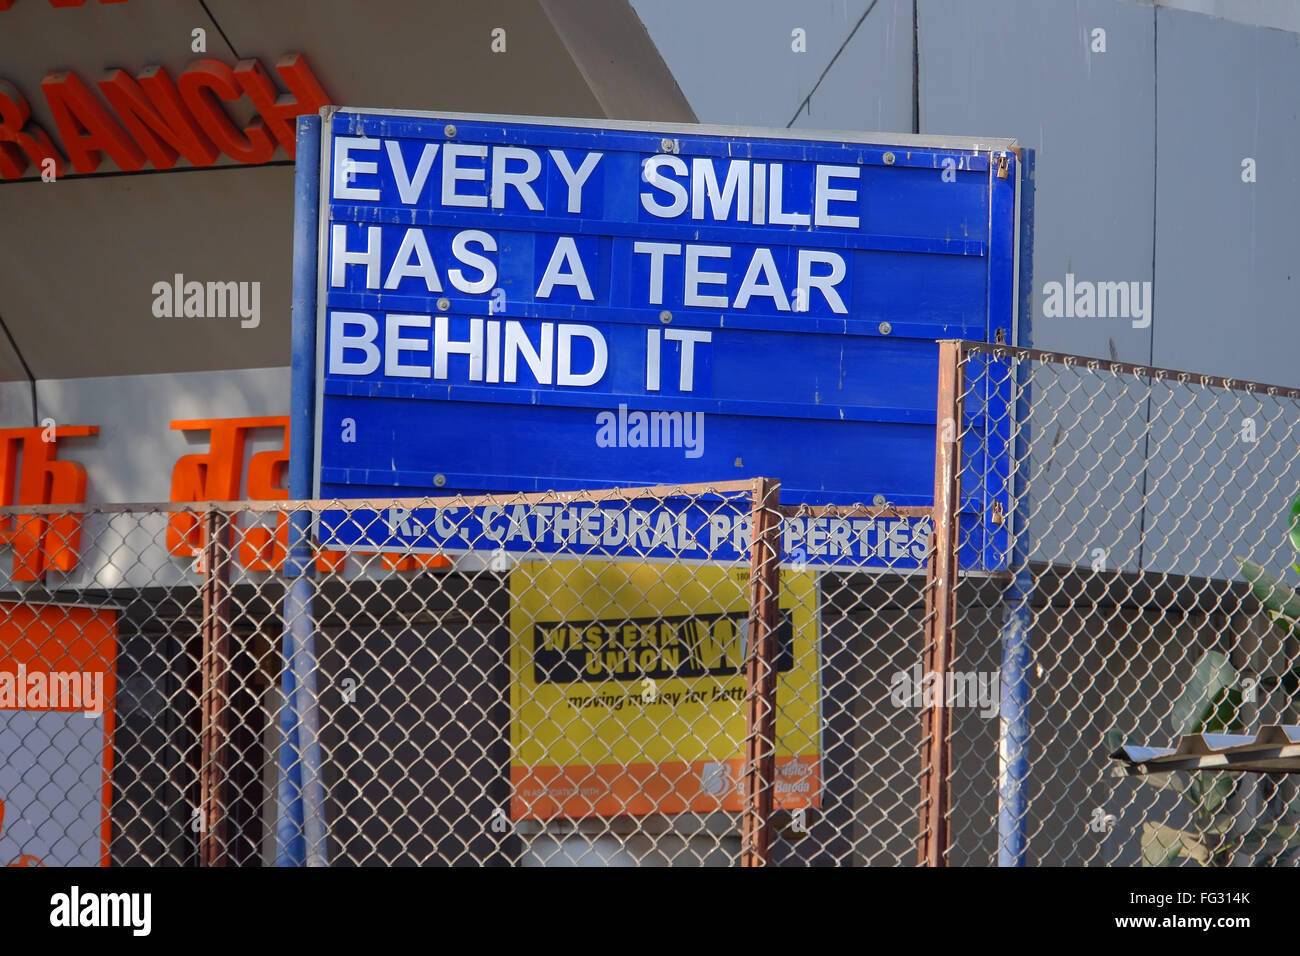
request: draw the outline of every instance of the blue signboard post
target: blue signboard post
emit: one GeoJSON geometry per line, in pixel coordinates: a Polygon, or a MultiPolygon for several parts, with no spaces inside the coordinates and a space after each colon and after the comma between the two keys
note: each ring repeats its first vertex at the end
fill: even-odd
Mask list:
{"type": "MultiPolygon", "coordinates": [[[[316,497],[355,499],[663,485],[769,476],[780,480],[782,503],[929,505],[933,497],[937,338],[1017,341],[1018,194],[1023,156],[1010,141],[827,134],[341,109],[324,116],[321,144],[314,440],[316,497]]],[[[513,551],[546,550],[532,533],[512,537],[509,516],[463,512],[421,521],[324,524],[335,544],[455,551],[476,538],[513,551]]],[[[809,554],[809,563],[922,568],[929,529],[918,522],[906,529],[873,528],[854,552],[809,554]]],[[[992,501],[970,501],[962,520],[966,568],[1000,566],[999,530],[984,520],[992,501]]],[[[1009,415],[972,418],[991,440],[970,446],[982,475],[1007,474],[983,449],[1005,447],[1009,415]]],[[[733,539],[715,526],[680,542],[718,546],[664,552],[680,558],[737,560],[733,539]]],[[[980,493],[1005,502],[1005,483],[989,479],[980,493]]],[[[604,513],[592,514],[592,535],[605,534],[604,513]]],[[[649,552],[631,543],[609,554],[649,552]]]]}

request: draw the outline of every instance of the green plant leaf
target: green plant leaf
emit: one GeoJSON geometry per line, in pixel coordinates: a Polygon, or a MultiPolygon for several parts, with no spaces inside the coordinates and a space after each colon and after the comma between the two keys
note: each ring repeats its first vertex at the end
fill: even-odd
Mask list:
{"type": "Polygon", "coordinates": [[[1233,815],[1227,814],[1220,814],[1215,820],[1200,831],[1204,835],[1209,835],[1221,837],[1230,833],[1235,825],[1235,819],[1233,815]]]}
{"type": "Polygon", "coordinates": [[[1288,531],[1291,542],[1298,552],[1300,549],[1300,496],[1298,496],[1292,503],[1290,509],[1290,518],[1288,531]]]}
{"type": "Polygon", "coordinates": [[[1235,685],[1222,691],[1216,700],[1214,709],[1201,728],[1201,732],[1216,733],[1242,732],[1244,728],[1241,718],[1243,702],[1242,691],[1235,685]]]}
{"type": "Polygon", "coordinates": [[[1198,661],[1191,677],[1171,709],[1170,720],[1175,736],[1205,732],[1220,732],[1235,723],[1241,693],[1237,693],[1235,704],[1231,699],[1230,691],[1235,689],[1236,675],[1226,655],[1216,651],[1208,651],[1198,661]]]}
{"type": "Polygon", "coordinates": [[[1293,589],[1285,585],[1256,562],[1244,559],[1238,559],[1243,576],[1251,585],[1252,591],[1265,607],[1270,611],[1293,621],[1300,620],[1300,598],[1293,589]]]}
{"type": "MultiPolygon", "coordinates": [[[[1211,816],[1219,810],[1235,789],[1237,780],[1230,774],[1221,772],[1199,772],[1193,775],[1193,781],[1187,792],[1189,797],[1196,802],[1197,809],[1211,816]]],[[[1213,827],[1209,827],[1206,832],[1214,832],[1213,827]]]]}
{"type": "Polygon", "coordinates": [[[1260,686],[1270,690],[1281,688],[1288,696],[1294,696],[1300,692],[1300,665],[1282,674],[1266,673],[1260,677],[1260,686]]]}
{"type": "Polygon", "coordinates": [[[1272,626],[1284,634],[1289,633],[1294,635],[1300,638],[1300,620],[1292,618],[1278,612],[1270,611],[1266,611],[1272,626]]]}
{"type": "Polygon", "coordinates": [[[1300,824],[1291,824],[1274,823],[1259,825],[1250,830],[1243,838],[1245,842],[1263,845],[1274,843],[1287,848],[1300,846],[1300,824]]]}
{"type": "Polygon", "coordinates": [[[1210,853],[1208,846],[1196,834],[1154,823],[1144,823],[1141,838],[1142,866],[1147,867],[1167,867],[1180,857],[1187,857],[1203,864],[1209,861],[1210,853]]]}
{"type": "Polygon", "coordinates": [[[1256,856],[1264,856],[1270,865],[1279,865],[1300,851],[1300,825],[1274,823],[1256,826],[1242,838],[1242,850],[1256,856]]]}

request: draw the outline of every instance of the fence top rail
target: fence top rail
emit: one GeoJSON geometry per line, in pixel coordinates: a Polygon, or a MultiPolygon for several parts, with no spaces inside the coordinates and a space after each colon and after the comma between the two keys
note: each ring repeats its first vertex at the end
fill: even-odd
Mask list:
{"type": "Polygon", "coordinates": [[[455,507],[474,507],[503,504],[575,503],[669,497],[692,497],[710,495],[755,495],[758,479],[737,480],[599,489],[534,492],[503,491],[497,494],[355,499],[254,500],[121,503],[73,503],[38,505],[14,505],[0,507],[0,519],[12,516],[109,514],[258,511],[263,512],[308,512],[370,510],[389,508],[421,509],[455,507]]]}
{"type": "Polygon", "coordinates": [[[1094,370],[1108,371],[1113,374],[1126,373],[1139,377],[1250,392],[1262,392],[1272,396],[1300,399],[1300,388],[1222,377],[1203,373],[1134,364],[1119,361],[976,341],[963,340],[958,342],[961,353],[979,353],[1001,358],[1017,358],[1067,366],[1076,366],[1094,370]]]}
{"type": "Polygon", "coordinates": [[[858,517],[871,518],[928,517],[933,515],[934,510],[931,506],[855,505],[818,505],[800,504],[798,505],[780,505],[776,509],[782,516],[798,518],[809,517],[817,518],[826,517],[845,518],[858,517]]]}

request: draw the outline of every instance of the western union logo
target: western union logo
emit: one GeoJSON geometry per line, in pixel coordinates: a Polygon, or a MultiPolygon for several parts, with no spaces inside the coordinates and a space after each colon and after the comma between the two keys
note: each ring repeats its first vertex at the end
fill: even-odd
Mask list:
{"type": "MultiPolygon", "coordinates": [[[[533,626],[534,682],[566,683],[581,681],[660,679],[736,675],[743,670],[747,630],[747,612],[722,613],[539,623],[533,626]]],[[[777,628],[778,670],[787,671],[793,667],[793,625],[790,613],[784,614],[777,628]]]]}

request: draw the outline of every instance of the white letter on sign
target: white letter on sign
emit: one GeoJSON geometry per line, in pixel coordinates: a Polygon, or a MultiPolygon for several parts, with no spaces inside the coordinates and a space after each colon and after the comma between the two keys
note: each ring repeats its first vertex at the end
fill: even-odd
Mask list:
{"type": "Polygon", "coordinates": [[[346,244],[347,228],[345,224],[337,223],[332,226],[331,272],[331,287],[342,287],[345,283],[345,270],[348,265],[361,264],[366,266],[366,288],[378,288],[381,263],[381,229],[375,225],[367,228],[367,247],[360,251],[348,250],[346,244]]]}
{"type": "Polygon", "coordinates": [[[774,308],[780,311],[790,311],[789,300],[781,284],[780,277],[771,250],[760,246],[755,251],[745,274],[734,302],[734,309],[744,309],[748,307],[750,299],[756,296],[771,297],[774,308]]]}
{"type": "Polygon", "coordinates": [[[380,200],[380,190],[355,187],[348,184],[359,174],[376,174],[378,167],[378,162],[358,162],[350,157],[350,150],[380,150],[380,140],[361,137],[338,137],[335,141],[335,150],[333,172],[333,198],[347,200],[376,201],[380,200]]]}
{"type": "Polygon", "coordinates": [[[543,204],[531,184],[541,172],[541,160],[535,151],[522,147],[498,146],[493,151],[492,160],[493,168],[491,190],[492,207],[500,209],[505,207],[505,191],[507,185],[513,186],[530,210],[543,211],[543,204]],[[506,164],[511,159],[524,161],[524,169],[513,172],[507,171],[506,164]]]}
{"type": "Polygon", "coordinates": [[[433,377],[439,379],[446,379],[448,375],[448,354],[453,353],[466,354],[469,358],[469,381],[483,381],[483,318],[470,319],[470,339],[466,342],[454,342],[449,340],[449,318],[445,315],[438,315],[434,323],[434,344],[433,377]]]}
{"type": "Polygon", "coordinates": [[[750,194],[750,165],[748,160],[730,160],[723,188],[719,188],[712,158],[698,157],[693,160],[692,195],[692,219],[700,220],[705,218],[705,203],[706,195],[711,206],[712,218],[719,222],[726,222],[733,202],[736,206],[737,222],[747,222],[749,218],[750,194]]]}
{"type": "Polygon", "coordinates": [[[403,204],[412,205],[416,203],[430,172],[439,147],[439,144],[426,144],[423,149],[414,174],[408,177],[403,155],[398,140],[386,140],[385,147],[397,186],[400,199],[403,204]]]}
{"type": "Polygon", "coordinates": [[[677,329],[666,329],[664,333],[664,339],[668,341],[681,341],[682,345],[681,365],[679,379],[679,388],[683,391],[693,391],[694,346],[696,342],[706,343],[711,341],[711,332],[703,330],[677,329]]]}
{"type": "Polygon", "coordinates": [[[819,225],[859,228],[859,217],[855,215],[836,215],[828,212],[829,202],[857,202],[857,191],[853,189],[842,189],[832,188],[829,184],[831,178],[860,179],[861,167],[853,166],[829,166],[817,165],[815,177],[815,193],[814,224],[819,225]]]}
{"type": "Polygon", "coordinates": [[[650,328],[647,331],[647,358],[646,385],[647,391],[658,391],[660,387],[660,329],[650,328]]]}
{"type": "Polygon", "coordinates": [[[378,334],[378,323],[374,317],[366,313],[348,312],[333,312],[330,316],[330,342],[329,373],[343,375],[367,375],[375,371],[380,363],[380,352],[374,341],[378,334]],[[343,355],[348,348],[365,352],[365,359],[360,362],[346,362],[343,355]],[[346,335],[345,330],[348,325],[360,326],[363,331],[361,335],[346,335]]]}
{"type": "Polygon", "coordinates": [[[468,280],[461,269],[449,269],[448,274],[453,286],[461,291],[472,294],[479,294],[493,289],[497,280],[497,269],[493,261],[469,248],[469,243],[477,243],[486,251],[497,252],[497,244],[495,238],[488,233],[478,230],[465,230],[455,234],[452,244],[453,255],[462,263],[481,272],[483,277],[476,281],[468,280]]]}
{"type": "Polygon", "coordinates": [[[460,156],[486,158],[488,151],[487,146],[481,145],[447,143],[443,146],[442,191],[442,205],[447,206],[472,207],[486,207],[488,203],[488,196],[461,195],[457,191],[457,183],[461,181],[486,181],[486,167],[461,169],[457,164],[460,156]]]}
{"type": "Polygon", "coordinates": [[[687,190],[683,184],[660,175],[658,170],[664,166],[669,166],[678,176],[687,176],[687,168],[685,162],[675,155],[656,155],[645,161],[643,168],[643,180],[649,184],[670,194],[673,198],[671,205],[663,205],[650,193],[644,192],[640,194],[642,205],[651,214],[661,218],[672,218],[678,216],[686,209],[688,201],[687,190]]]}
{"type": "Polygon", "coordinates": [[[650,255],[648,302],[652,305],[661,305],[663,300],[664,255],[681,255],[681,244],[645,241],[635,241],[633,245],[633,253],[644,253],[650,255]]]}
{"type": "Polygon", "coordinates": [[[558,329],[558,348],[556,376],[556,384],[563,386],[585,386],[594,384],[600,380],[606,369],[608,357],[606,342],[599,331],[590,326],[561,324],[558,329]],[[575,335],[590,340],[594,349],[592,368],[586,373],[576,374],[571,371],[571,340],[575,335]]]}
{"type": "Polygon", "coordinates": [[[421,366],[408,366],[400,364],[400,353],[404,351],[417,352],[428,352],[429,342],[424,338],[415,339],[403,338],[401,334],[404,329],[429,329],[431,316],[427,315],[398,315],[390,314],[386,316],[385,361],[384,374],[390,376],[426,378],[430,376],[430,369],[427,365],[421,366]]]}
{"type": "Polygon", "coordinates": [[[551,381],[553,334],[554,323],[544,322],[539,325],[540,335],[538,348],[533,347],[522,324],[514,319],[505,322],[504,359],[504,382],[513,383],[517,381],[518,360],[521,356],[538,384],[549,385],[551,381]]]}
{"type": "Polygon", "coordinates": [[[548,150],[568,187],[567,208],[568,213],[582,213],[582,190],[583,186],[603,154],[599,152],[591,152],[586,154],[578,170],[574,171],[566,155],[562,150],[553,149],[548,150]]]}
{"type": "Polygon", "coordinates": [[[814,288],[820,290],[833,311],[838,314],[848,313],[843,301],[834,286],[845,278],[846,271],[844,259],[836,253],[819,250],[798,250],[798,288],[810,291],[814,288]],[[812,266],[815,263],[831,265],[830,275],[816,276],[812,275],[812,266]]]}
{"type": "Polygon", "coordinates": [[[695,245],[687,244],[686,252],[684,305],[719,308],[728,308],[728,298],[724,295],[704,295],[699,292],[699,286],[725,284],[727,280],[727,273],[702,271],[700,265],[700,258],[730,258],[732,249],[728,246],[695,245]]]}
{"type": "Polygon", "coordinates": [[[783,212],[783,205],[784,188],[783,183],[783,167],[781,163],[772,163],[770,169],[770,176],[769,185],[770,199],[769,220],[771,224],[800,225],[808,225],[810,221],[809,213],[783,212]]]}
{"type": "Polygon", "coordinates": [[[593,300],[594,296],[573,237],[562,236],[557,239],[555,248],[536,293],[537,298],[549,298],[555,285],[570,285],[577,288],[581,299],[593,300]],[[561,266],[568,266],[568,272],[560,272],[561,266]]]}
{"type": "MultiPolygon", "coordinates": [[[[388,290],[397,289],[404,277],[415,277],[423,279],[429,292],[442,292],[442,287],[438,274],[422,230],[416,226],[407,229],[384,284],[384,288],[388,290]],[[413,254],[416,260],[414,265],[411,261],[413,254]]],[[[372,242],[371,247],[375,252],[377,258],[379,246],[378,242],[372,242]]]]}

